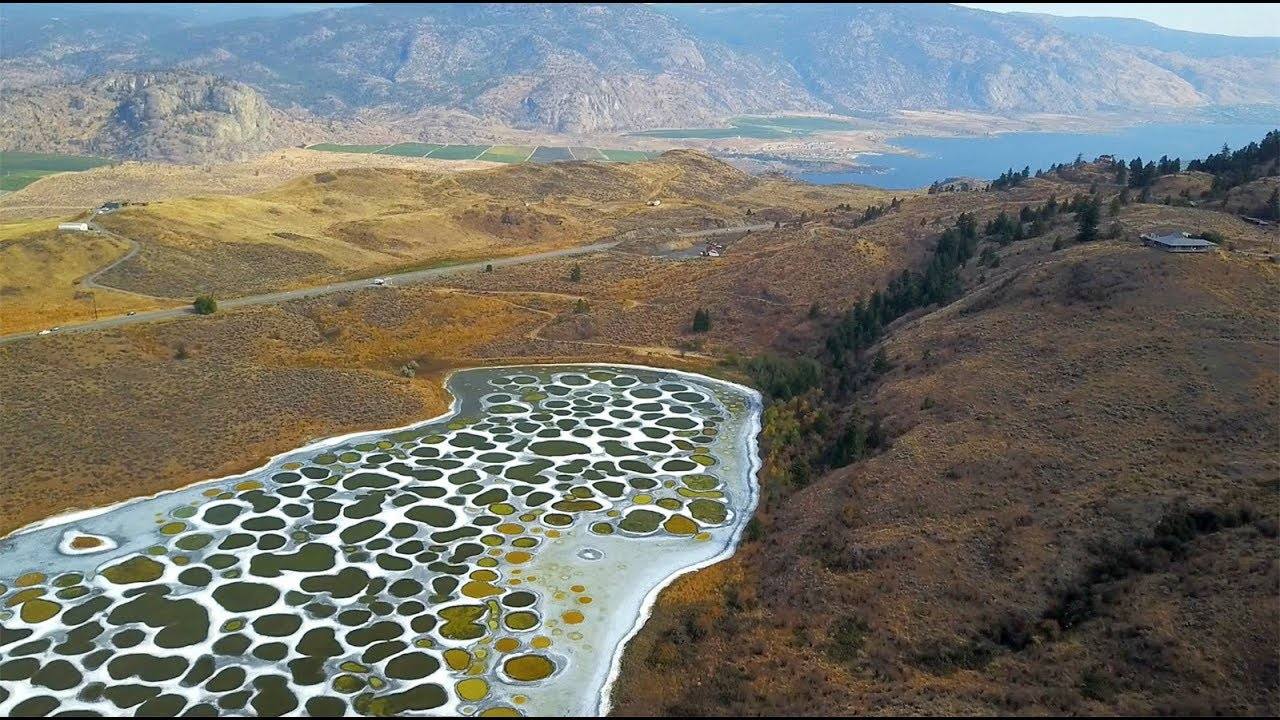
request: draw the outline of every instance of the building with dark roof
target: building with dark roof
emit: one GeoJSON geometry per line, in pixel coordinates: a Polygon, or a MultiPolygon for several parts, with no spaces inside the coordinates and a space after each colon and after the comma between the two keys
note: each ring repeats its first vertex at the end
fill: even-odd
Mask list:
{"type": "Polygon", "coordinates": [[[1141,235],[1144,244],[1167,252],[1190,252],[1197,253],[1210,252],[1218,248],[1217,244],[1201,238],[1192,237],[1186,232],[1158,235],[1150,233],[1141,235]]]}

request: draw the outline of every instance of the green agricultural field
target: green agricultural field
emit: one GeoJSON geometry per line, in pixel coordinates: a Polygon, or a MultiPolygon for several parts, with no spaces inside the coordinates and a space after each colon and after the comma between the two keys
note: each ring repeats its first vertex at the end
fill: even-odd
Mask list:
{"type": "Polygon", "coordinates": [[[432,143],[404,142],[378,150],[376,154],[380,154],[413,157],[424,157],[429,153],[441,147],[441,145],[432,143]]]}
{"type": "Polygon", "coordinates": [[[756,127],[785,130],[800,134],[816,132],[850,130],[859,127],[855,122],[837,118],[802,116],[744,116],[731,119],[730,124],[736,127],[756,127]]]}
{"type": "Polygon", "coordinates": [[[491,147],[478,158],[479,160],[508,163],[517,163],[526,161],[535,150],[532,146],[495,145],[491,147]]]}
{"type": "Polygon", "coordinates": [[[487,150],[490,146],[471,145],[444,145],[431,152],[427,157],[435,159],[469,160],[475,159],[487,150]]]}
{"type": "Polygon", "coordinates": [[[543,163],[572,160],[574,157],[569,148],[563,147],[539,146],[533,154],[530,160],[534,162],[543,163]]]}
{"type": "Polygon", "coordinates": [[[376,153],[383,149],[389,147],[385,144],[371,145],[350,145],[327,143],[321,143],[314,145],[308,146],[308,149],[329,152],[338,152],[367,154],[376,153]]]}
{"type": "Polygon", "coordinates": [[[600,149],[600,152],[608,161],[629,163],[632,162],[639,162],[650,159],[657,154],[644,151],[609,149],[600,149]]]}
{"type": "Polygon", "coordinates": [[[651,137],[669,139],[722,139],[733,138],[776,139],[825,132],[855,129],[857,125],[852,121],[835,118],[802,116],[743,116],[730,119],[726,128],[668,128],[631,133],[632,136],[651,137]]]}
{"type": "Polygon", "coordinates": [[[100,157],[56,154],[0,151],[0,191],[13,191],[23,188],[41,177],[62,172],[73,172],[86,170],[96,167],[113,164],[112,160],[100,157]]]}
{"type": "Polygon", "coordinates": [[[571,147],[570,150],[575,159],[582,160],[604,161],[608,159],[605,156],[598,148],[590,147],[571,147]]]}

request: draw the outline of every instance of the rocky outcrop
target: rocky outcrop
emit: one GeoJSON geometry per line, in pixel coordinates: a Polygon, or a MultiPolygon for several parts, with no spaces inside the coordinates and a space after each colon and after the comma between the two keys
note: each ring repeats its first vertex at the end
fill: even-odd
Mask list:
{"type": "Polygon", "coordinates": [[[123,158],[142,158],[178,161],[235,159],[285,144],[307,134],[308,124],[271,107],[258,91],[246,85],[207,75],[184,72],[154,73],[116,73],[76,83],[25,88],[0,96],[0,146],[34,151],[82,153],[123,158]]]}

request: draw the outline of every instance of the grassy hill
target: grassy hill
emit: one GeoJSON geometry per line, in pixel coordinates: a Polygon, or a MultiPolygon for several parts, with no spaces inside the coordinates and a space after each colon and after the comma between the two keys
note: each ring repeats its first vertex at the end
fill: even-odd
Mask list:
{"type": "Polygon", "coordinates": [[[271,157],[202,170],[131,164],[42,180],[12,202],[56,204],[129,198],[130,206],[95,219],[110,235],[59,236],[51,220],[19,221],[1,225],[0,293],[6,333],[93,318],[93,305],[78,298],[80,278],[118,261],[136,244],[138,251],[96,277],[100,313],[165,306],[207,293],[225,298],[469,260],[523,254],[639,234],[667,236],[679,231],[752,221],[743,214],[787,206],[812,211],[835,204],[884,202],[889,194],[866,188],[818,188],[778,179],[757,179],[701,154],[675,151],[655,160],[631,164],[592,162],[498,166],[466,165],[474,170],[457,174],[443,161],[347,155],[352,165],[324,165],[333,154],[296,150],[283,153],[276,168],[271,157]],[[175,187],[209,194],[175,198],[175,187]],[[33,278],[57,278],[57,283],[33,282],[33,278]]]}
{"type": "MultiPolygon", "coordinates": [[[[140,254],[103,274],[102,284],[148,295],[179,298],[207,292],[224,297],[314,284],[349,277],[365,277],[389,271],[475,258],[497,257],[589,243],[635,227],[679,227],[683,221],[727,221],[748,207],[767,208],[766,197],[750,195],[767,183],[784,194],[801,192],[798,185],[757,180],[720,162],[692,153],[674,152],[654,161],[626,165],[603,163],[527,164],[455,175],[382,168],[338,170],[318,173],[254,195],[232,198],[180,198],[133,207],[100,219],[104,228],[141,244],[140,254]],[[650,199],[661,199],[660,207],[646,205],[650,199]]],[[[879,191],[843,191],[844,196],[880,197],[879,191]]]]}
{"type": "Polygon", "coordinates": [[[634,362],[692,369],[756,384],[769,397],[762,436],[762,500],[743,546],[733,559],[682,578],[660,595],[651,619],[627,649],[615,698],[619,714],[1014,714],[1276,714],[1277,530],[1278,353],[1276,235],[1215,206],[1117,200],[1123,190],[1105,163],[1084,163],[1000,190],[892,196],[859,188],[822,188],[747,176],[698,154],[676,152],[647,163],[524,165],[452,175],[364,169],[315,174],[220,207],[212,200],[164,201],[115,217],[144,233],[158,260],[134,279],[181,284],[180,260],[201,264],[219,282],[243,282],[234,264],[291,247],[340,274],[382,258],[421,262],[435,248],[417,235],[430,217],[491,252],[507,243],[540,243],[488,225],[510,206],[532,230],[553,216],[584,239],[611,232],[620,245],[592,255],[455,275],[414,287],[370,289],[109,330],[26,340],[0,346],[0,457],[6,458],[0,516],[8,528],[74,506],[106,503],[240,470],[312,438],[408,423],[446,407],[439,381],[453,367],[576,360],[634,362]],[[1221,253],[1173,256],[1142,246],[1140,233],[1177,229],[1220,234],[1221,253]],[[767,225],[726,236],[722,259],[691,257],[667,231],[723,223],[767,225]],[[1100,239],[1077,243],[1080,221],[1098,207],[1100,239]],[[269,238],[267,217],[313,239],[269,238]]]}
{"type": "MultiPolygon", "coordinates": [[[[834,421],[815,397],[777,403],[765,418],[764,505],[743,549],[729,562],[679,581],[661,595],[653,617],[627,651],[618,692],[617,714],[1271,714],[1279,704],[1274,633],[1280,614],[1276,601],[1276,401],[1280,397],[1274,300],[1280,285],[1276,265],[1246,255],[1178,257],[1142,248],[1131,233],[1158,223],[1212,223],[1218,212],[1145,206],[1122,212],[1124,239],[1052,249],[1073,227],[997,250],[1000,262],[974,262],[963,272],[967,289],[954,303],[897,322],[865,356],[878,358],[851,400],[870,423],[868,458],[826,473],[797,474],[792,446],[834,421]]],[[[1250,232],[1228,217],[1231,234],[1250,232]]]]}

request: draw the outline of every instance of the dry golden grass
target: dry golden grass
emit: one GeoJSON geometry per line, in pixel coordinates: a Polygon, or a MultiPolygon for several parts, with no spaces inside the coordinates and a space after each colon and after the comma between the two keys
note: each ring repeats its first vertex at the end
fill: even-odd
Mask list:
{"type": "MultiPolygon", "coordinates": [[[[892,325],[883,343],[890,368],[860,390],[859,406],[880,421],[889,441],[881,452],[786,495],[771,488],[750,539],[730,561],[681,579],[660,596],[654,616],[628,648],[616,697],[619,712],[634,714],[1276,713],[1275,500],[1279,332],[1273,319],[1280,267],[1246,252],[1178,257],[1140,247],[1135,235],[1169,223],[1211,227],[1247,248],[1272,242],[1238,219],[1204,209],[1133,205],[1120,212],[1121,238],[1053,251],[1052,243],[1075,232],[1067,217],[1047,236],[1002,247],[999,266],[971,264],[962,275],[971,292],[945,308],[921,311],[892,325]],[[1169,547],[1141,544],[1192,509],[1227,518],[1239,506],[1255,512],[1243,522],[1199,529],[1169,547]],[[1072,590],[1089,593],[1081,619],[1057,614],[1072,590]]],[[[855,222],[861,210],[825,212],[844,201],[784,183],[767,192],[737,174],[694,171],[700,159],[679,157],[614,173],[587,165],[491,171],[389,186],[361,173],[337,174],[336,213],[364,214],[377,223],[428,209],[382,211],[429,196],[434,204],[500,197],[514,209],[580,221],[595,204],[608,204],[613,229],[742,222],[747,208],[807,223],[728,238],[725,258],[680,260],[645,255],[643,242],[624,242],[618,251],[449,277],[429,287],[374,289],[106,332],[61,336],[0,346],[1,530],[74,506],[108,502],[250,467],[313,438],[423,419],[446,405],[438,380],[452,367],[556,360],[618,360],[727,372],[715,358],[770,349],[793,353],[819,346],[830,320],[904,267],[920,267],[939,232],[964,210],[986,218],[1088,188],[1057,180],[1034,180],[1010,192],[918,196],[870,223],[855,222]],[[699,306],[711,310],[711,331],[693,334],[688,325],[699,306]]],[[[326,191],[303,180],[251,203],[322,205],[326,191]]]]}
{"type": "Polygon", "coordinates": [[[394,294],[371,291],[95,333],[60,335],[0,347],[0,394],[6,407],[0,422],[0,486],[0,533],[57,512],[105,504],[127,496],[143,495],[254,467],[272,455],[315,438],[353,430],[396,426],[436,415],[449,405],[440,382],[447,368],[481,362],[474,354],[475,347],[538,320],[538,315],[493,299],[441,296],[425,290],[405,290],[394,294]],[[405,377],[402,368],[414,360],[418,377],[405,377]]]}
{"type": "Polygon", "coordinates": [[[0,220],[43,217],[62,217],[89,209],[109,200],[144,202],[194,196],[238,196],[262,192],[293,179],[321,172],[352,168],[398,168],[440,173],[454,173],[495,166],[489,162],[433,160],[386,155],[335,153],[290,148],[268,153],[244,162],[192,165],[133,162],[76,173],[64,173],[44,178],[21,190],[0,197],[0,220]]]}
{"type": "Polygon", "coordinates": [[[1251,216],[1265,216],[1262,212],[1273,193],[1280,187],[1280,177],[1271,176],[1259,179],[1234,188],[1229,192],[1225,209],[1251,216]]]}
{"type": "Polygon", "coordinates": [[[653,618],[627,650],[618,691],[617,714],[1015,714],[1274,713],[1279,704],[1273,629],[1278,621],[1275,500],[1279,338],[1274,313],[1280,270],[1267,261],[1239,254],[1182,256],[1159,253],[1126,238],[1052,252],[1047,239],[1010,247],[973,294],[941,310],[899,324],[884,344],[891,369],[866,391],[861,403],[894,440],[883,453],[831,474],[763,509],[761,533],[718,571],[719,584],[685,577],[660,597],[653,618]],[[1190,511],[1219,518],[1177,541],[1170,532],[1190,511]],[[1082,614],[1063,609],[1072,592],[1085,594],[1082,614]]]}
{"type": "MultiPolygon", "coordinates": [[[[858,207],[890,200],[891,194],[861,187],[819,188],[779,179],[756,179],[711,158],[693,152],[672,152],[655,161],[634,164],[576,163],[507,166],[450,174],[372,167],[316,172],[251,195],[181,197],[131,205],[96,220],[111,232],[139,243],[139,252],[96,278],[102,285],[141,294],[184,301],[199,294],[229,297],[302,287],[432,265],[544,251],[631,234],[664,234],[819,214],[838,205],[858,207]]],[[[72,305],[42,313],[38,321],[66,322],[80,317],[72,305]]],[[[295,172],[312,153],[285,152],[295,172]]],[[[245,168],[217,170],[235,178],[245,168]]],[[[80,268],[79,258],[68,258],[66,266],[80,268]]],[[[52,307],[40,298],[22,301],[52,307]]]]}
{"type": "Polygon", "coordinates": [[[1174,199],[1184,199],[1199,202],[1212,188],[1213,178],[1212,174],[1201,172],[1183,172],[1175,174],[1165,175],[1157,179],[1150,189],[1150,196],[1153,201],[1161,201],[1168,197],[1174,199]]]}
{"type": "Polygon", "coordinates": [[[58,233],[55,220],[0,224],[0,333],[6,334],[34,330],[71,322],[93,320],[96,302],[97,315],[104,317],[164,306],[163,302],[100,288],[87,289],[79,282],[84,276],[124,255],[128,248],[125,242],[98,234],[58,233]]]}

